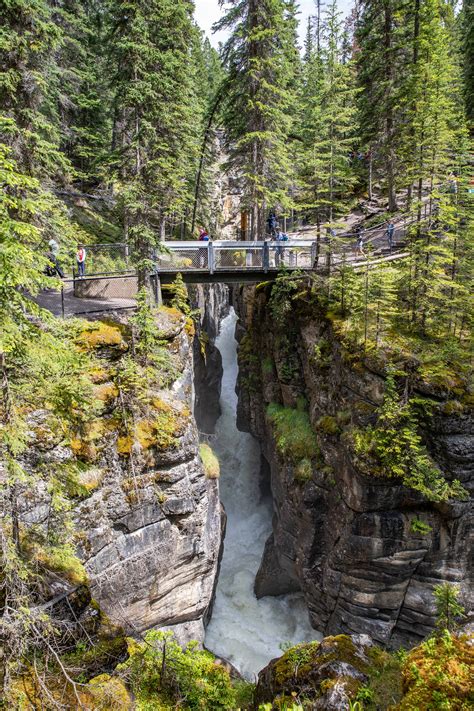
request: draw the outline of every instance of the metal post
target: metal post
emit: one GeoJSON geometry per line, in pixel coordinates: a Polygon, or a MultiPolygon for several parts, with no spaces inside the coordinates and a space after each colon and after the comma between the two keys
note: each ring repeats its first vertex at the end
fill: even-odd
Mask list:
{"type": "Polygon", "coordinates": [[[212,241],[208,241],[208,266],[210,274],[213,274],[215,265],[214,264],[214,249],[212,241]]]}
{"type": "Polygon", "coordinates": [[[269,246],[267,240],[264,240],[263,249],[262,247],[263,253],[263,264],[264,272],[267,273],[269,268],[269,246]]]}
{"type": "Polygon", "coordinates": [[[155,272],[155,301],[158,307],[161,307],[163,302],[162,299],[162,295],[160,278],[157,269],[155,272]]]}
{"type": "Polygon", "coordinates": [[[62,285],[61,288],[61,304],[62,318],[65,318],[65,308],[64,289],[64,285],[62,285]]]}

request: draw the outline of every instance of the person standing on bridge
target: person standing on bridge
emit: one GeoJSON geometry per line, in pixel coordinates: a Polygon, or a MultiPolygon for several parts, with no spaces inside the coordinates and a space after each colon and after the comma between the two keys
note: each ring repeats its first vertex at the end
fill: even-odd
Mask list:
{"type": "Polygon", "coordinates": [[[271,211],[268,218],[267,223],[268,227],[268,231],[270,235],[273,239],[276,237],[277,231],[277,219],[275,213],[271,211]]]}
{"type": "MultiPolygon", "coordinates": [[[[199,268],[204,268],[208,259],[208,247],[204,248],[199,248],[198,252],[199,264],[199,268]]],[[[199,241],[205,242],[209,242],[210,240],[208,232],[203,226],[198,227],[199,235],[199,241]]]]}
{"type": "Polygon", "coordinates": [[[282,243],[287,242],[289,238],[287,234],[283,233],[278,229],[276,232],[276,240],[278,244],[275,255],[275,266],[279,267],[280,263],[284,264],[284,249],[282,243]]]}
{"type": "Polygon", "coordinates": [[[390,220],[388,224],[387,230],[386,232],[390,253],[392,252],[394,235],[395,227],[393,220],[390,220]]]}
{"type": "Polygon", "coordinates": [[[83,245],[80,245],[78,249],[76,254],[76,258],[78,270],[78,277],[82,279],[85,275],[85,271],[86,251],[83,245]]]}

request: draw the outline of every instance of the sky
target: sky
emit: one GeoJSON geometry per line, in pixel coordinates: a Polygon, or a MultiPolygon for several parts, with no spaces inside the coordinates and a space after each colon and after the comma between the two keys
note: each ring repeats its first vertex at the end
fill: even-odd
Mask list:
{"type": "MultiPolygon", "coordinates": [[[[197,23],[206,33],[209,37],[213,45],[217,47],[219,42],[226,38],[224,33],[217,33],[213,35],[211,30],[213,23],[219,19],[222,12],[219,6],[218,0],[195,0],[196,11],[195,15],[197,23]]],[[[306,19],[309,15],[314,13],[314,9],[315,5],[314,0],[300,0],[299,5],[301,10],[300,19],[300,37],[302,42],[305,33],[306,19]]],[[[338,0],[339,8],[346,13],[353,6],[353,0],[338,0]]]]}

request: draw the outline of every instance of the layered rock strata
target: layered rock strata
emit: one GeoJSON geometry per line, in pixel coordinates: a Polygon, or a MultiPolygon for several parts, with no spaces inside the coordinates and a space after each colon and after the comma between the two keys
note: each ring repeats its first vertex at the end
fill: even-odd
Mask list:
{"type": "MultiPolygon", "coordinates": [[[[191,323],[175,310],[162,308],[155,326],[170,355],[178,376],[171,386],[143,391],[150,402],[148,416],[136,420],[132,436],[122,436],[123,418],[131,418],[119,395],[123,360],[132,351],[126,323],[118,328],[110,321],[97,336],[96,354],[103,363],[97,391],[103,401],[103,409],[91,428],[87,439],[68,442],[46,437],[47,413],[31,413],[32,432],[38,432],[38,441],[30,449],[27,466],[33,468],[46,465],[51,471],[60,466],[79,465],[81,493],[73,511],[79,554],[87,572],[90,592],[110,621],[130,634],[137,634],[152,627],[176,627],[182,640],[202,639],[204,621],[213,597],[221,542],[221,514],[217,481],[206,477],[199,454],[198,430],[191,412],[193,397],[193,329],[191,323]]],[[[49,507],[41,502],[47,491],[39,487],[36,501],[27,502],[29,521],[40,526],[49,507]]],[[[71,586],[58,580],[53,592],[62,595],[70,594],[71,586]]]]}
{"type": "Polygon", "coordinates": [[[220,324],[229,311],[229,292],[227,286],[220,284],[208,285],[204,284],[189,287],[189,291],[192,307],[199,311],[199,317],[196,327],[196,336],[194,340],[194,382],[195,386],[194,415],[200,432],[207,434],[212,434],[221,412],[220,405],[221,384],[223,371],[221,354],[214,344],[219,331],[220,324]]]}
{"type": "MultiPolygon", "coordinates": [[[[273,533],[266,546],[256,583],[256,595],[277,595],[301,588],[305,596],[313,626],[326,634],[369,633],[375,640],[390,645],[413,644],[432,630],[435,620],[433,586],[447,580],[460,586],[464,605],[472,610],[472,500],[436,504],[396,481],[366,476],[358,469],[346,432],[374,422],[376,408],[382,403],[385,389],[384,372],[371,363],[350,361],[332,329],[330,322],[313,308],[295,307],[283,331],[275,323],[268,305],[269,290],[243,287],[235,298],[240,317],[236,333],[240,343],[239,407],[238,426],[258,438],[270,467],[274,510],[273,533]],[[279,451],[267,409],[270,402],[296,409],[306,403],[312,430],[317,433],[320,455],[312,460],[310,471],[302,478],[294,464],[279,451]]],[[[453,407],[448,395],[417,382],[414,393],[435,402],[435,414],[423,436],[431,456],[449,480],[456,478],[472,493],[474,483],[474,435],[472,406],[453,407]]]]}

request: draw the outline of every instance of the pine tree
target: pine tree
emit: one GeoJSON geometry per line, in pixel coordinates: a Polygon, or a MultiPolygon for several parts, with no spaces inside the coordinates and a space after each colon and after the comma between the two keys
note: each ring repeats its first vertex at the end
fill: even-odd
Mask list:
{"type": "Polygon", "coordinates": [[[362,145],[371,157],[371,162],[377,178],[386,186],[389,210],[393,211],[397,208],[396,189],[396,180],[398,165],[396,148],[397,144],[398,111],[397,82],[404,67],[401,57],[399,37],[404,31],[402,7],[402,0],[363,0],[360,4],[360,11],[356,32],[358,79],[361,90],[358,103],[362,145]]]}
{"type": "Polygon", "coordinates": [[[70,174],[70,168],[63,154],[58,150],[60,129],[54,100],[50,102],[52,91],[51,78],[56,72],[55,57],[62,39],[61,31],[54,21],[51,7],[46,0],[37,0],[27,3],[17,0],[1,4],[0,13],[0,108],[5,117],[15,120],[16,131],[1,132],[2,141],[12,148],[14,157],[19,163],[20,168],[29,174],[42,178],[54,178],[60,181],[70,174]]]}
{"type": "Polygon", "coordinates": [[[464,91],[468,118],[472,126],[474,123],[474,0],[463,0],[463,7],[461,16],[464,58],[464,91]]]}
{"type": "Polygon", "coordinates": [[[231,29],[232,33],[223,50],[224,63],[228,71],[225,92],[223,119],[228,134],[230,157],[229,165],[242,177],[242,207],[250,212],[250,235],[252,239],[265,233],[266,211],[273,208],[288,209],[291,203],[288,191],[293,171],[286,142],[291,128],[291,115],[295,102],[292,83],[299,60],[296,47],[296,8],[293,0],[232,0],[230,9],[217,25],[217,29],[231,29]]]}
{"type": "Polygon", "coordinates": [[[305,79],[303,88],[301,134],[302,154],[300,158],[303,187],[302,199],[304,205],[316,221],[318,237],[323,223],[328,229],[334,226],[339,216],[346,212],[355,180],[350,160],[351,148],[354,142],[353,126],[355,117],[353,68],[351,64],[343,61],[343,37],[341,15],[337,8],[337,3],[332,1],[323,15],[324,20],[321,35],[316,40],[305,64],[305,79]]]}
{"type": "Polygon", "coordinates": [[[144,284],[147,272],[151,267],[152,250],[165,235],[166,226],[183,213],[185,204],[189,199],[189,178],[195,166],[196,132],[193,117],[196,106],[189,68],[191,47],[195,30],[192,21],[192,6],[185,0],[154,0],[150,2],[121,0],[113,4],[111,22],[113,29],[110,40],[115,73],[113,78],[115,119],[114,124],[116,173],[124,208],[126,234],[133,247],[133,257],[139,273],[140,285],[144,284]]]}

